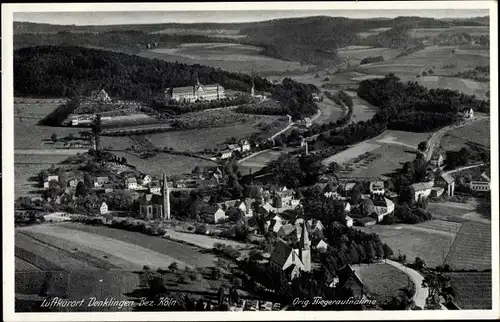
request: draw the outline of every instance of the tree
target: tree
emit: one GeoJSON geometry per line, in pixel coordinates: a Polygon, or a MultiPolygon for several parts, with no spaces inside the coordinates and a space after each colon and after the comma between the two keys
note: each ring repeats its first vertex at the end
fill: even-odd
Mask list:
{"type": "Polygon", "coordinates": [[[75,196],[81,196],[83,197],[87,195],[88,193],[88,189],[86,185],[83,182],[79,181],[76,187],[75,196]]]}
{"type": "Polygon", "coordinates": [[[427,147],[427,141],[423,141],[418,144],[418,149],[421,151],[426,151],[427,147]]]}
{"type": "Polygon", "coordinates": [[[178,266],[177,261],[176,263],[175,261],[171,263],[168,267],[168,269],[172,272],[174,272],[178,270],[178,266]]]}
{"type": "Polygon", "coordinates": [[[362,197],[360,187],[357,183],[352,189],[350,193],[351,203],[351,204],[356,205],[361,201],[362,197]]]}
{"type": "Polygon", "coordinates": [[[371,199],[363,199],[360,204],[359,206],[361,215],[365,217],[368,216],[370,216],[373,212],[374,214],[375,209],[374,205],[371,199]]]}
{"type": "Polygon", "coordinates": [[[384,251],[384,258],[387,258],[393,255],[393,251],[392,250],[387,244],[388,243],[384,243],[382,246],[384,251]]]}
{"type": "Polygon", "coordinates": [[[399,193],[399,198],[401,203],[406,203],[409,207],[413,206],[415,196],[415,192],[414,188],[410,185],[405,185],[407,186],[402,187],[399,193]]]}
{"type": "Polygon", "coordinates": [[[55,143],[56,143],[58,138],[57,134],[53,133],[50,138],[51,138],[52,142],[55,143]]]}
{"type": "Polygon", "coordinates": [[[420,257],[416,257],[413,265],[416,270],[420,270],[424,268],[425,267],[425,263],[420,257]]]}

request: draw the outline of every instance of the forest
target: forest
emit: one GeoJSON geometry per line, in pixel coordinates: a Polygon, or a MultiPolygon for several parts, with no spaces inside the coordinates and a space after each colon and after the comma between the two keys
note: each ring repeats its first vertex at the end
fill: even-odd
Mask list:
{"type": "MultiPolygon", "coordinates": [[[[218,83],[228,89],[242,90],[248,92],[251,86],[251,76],[242,74],[231,73],[205,66],[166,62],[159,60],[101,50],[67,46],[39,46],[14,50],[14,91],[16,96],[70,97],[84,95],[88,95],[92,90],[105,89],[111,97],[115,98],[147,100],[162,94],[166,88],[193,85],[198,77],[202,84],[209,84],[218,83]]],[[[271,83],[264,79],[258,77],[254,79],[256,90],[269,92],[272,87],[271,83]]]]}

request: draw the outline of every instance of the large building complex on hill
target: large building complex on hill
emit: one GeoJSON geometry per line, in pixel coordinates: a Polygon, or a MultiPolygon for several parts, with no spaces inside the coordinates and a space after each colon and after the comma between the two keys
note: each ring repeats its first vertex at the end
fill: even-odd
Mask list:
{"type": "Polygon", "coordinates": [[[197,80],[196,84],[192,86],[180,87],[174,88],[170,88],[165,91],[165,99],[170,100],[174,100],[180,102],[194,102],[198,100],[207,100],[209,101],[222,99],[226,97],[225,94],[224,89],[220,84],[204,85],[200,84],[199,80],[197,80]]]}

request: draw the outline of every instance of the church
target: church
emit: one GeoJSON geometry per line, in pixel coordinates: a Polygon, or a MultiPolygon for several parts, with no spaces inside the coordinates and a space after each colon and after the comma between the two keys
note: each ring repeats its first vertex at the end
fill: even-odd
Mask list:
{"type": "Polygon", "coordinates": [[[178,102],[188,102],[192,103],[198,100],[203,100],[208,101],[224,99],[226,97],[224,88],[220,84],[205,85],[201,85],[198,78],[195,85],[191,86],[172,88],[167,89],[165,92],[165,100],[174,100],[178,102]]]}
{"type": "Polygon", "coordinates": [[[151,220],[158,219],[167,220],[171,218],[170,209],[170,192],[167,181],[167,177],[165,173],[163,175],[163,182],[161,188],[161,195],[149,194],[145,194],[139,199],[140,207],[139,207],[141,218],[151,220]]]}
{"type": "Polygon", "coordinates": [[[283,272],[292,280],[300,275],[300,271],[311,272],[311,252],[310,248],[311,244],[309,239],[308,232],[305,221],[302,224],[302,232],[300,238],[299,247],[298,249],[294,249],[287,243],[283,240],[279,239],[278,243],[270,257],[269,264],[270,269],[275,272],[283,272]]]}

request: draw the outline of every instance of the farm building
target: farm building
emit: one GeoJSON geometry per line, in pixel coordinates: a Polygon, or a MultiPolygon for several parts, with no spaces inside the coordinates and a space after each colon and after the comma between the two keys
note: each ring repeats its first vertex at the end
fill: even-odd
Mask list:
{"type": "Polygon", "coordinates": [[[231,158],[232,156],[233,151],[231,149],[227,148],[221,151],[220,152],[218,156],[222,160],[231,158]]]}
{"type": "Polygon", "coordinates": [[[61,212],[57,212],[49,214],[48,214],[44,216],[45,221],[49,222],[53,222],[70,221],[72,220],[69,214],[61,212]]]}
{"type": "Polygon", "coordinates": [[[165,92],[165,98],[170,100],[174,100],[179,102],[183,101],[188,102],[194,102],[198,100],[208,100],[208,101],[224,99],[226,97],[224,89],[221,85],[217,84],[209,85],[203,85],[197,80],[196,84],[192,86],[180,87],[167,89],[165,92]]]}
{"type": "Polygon", "coordinates": [[[354,223],[353,218],[349,217],[351,216],[346,215],[345,218],[346,222],[346,226],[348,227],[352,227],[354,223]]]}
{"type": "Polygon", "coordinates": [[[67,186],[70,187],[75,188],[77,186],[78,182],[78,180],[74,178],[72,178],[67,181],[67,186]]]}
{"type": "Polygon", "coordinates": [[[138,185],[137,184],[137,179],[134,177],[129,177],[131,178],[126,178],[125,183],[125,185],[126,189],[133,190],[137,189],[138,185]]]}
{"type": "Polygon", "coordinates": [[[245,152],[250,151],[251,147],[249,141],[245,139],[243,139],[239,141],[238,145],[240,146],[240,150],[241,152],[245,152]]]}
{"type": "Polygon", "coordinates": [[[433,187],[431,191],[431,192],[430,196],[434,198],[440,197],[444,192],[444,188],[438,187],[433,187]]]}
{"type": "Polygon", "coordinates": [[[200,210],[199,214],[200,218],[207,222],[214,223],[218,223],[219,221],[227,219],[227,217],[225,211],[219,207],[214,205],[206,205],[200,210]]]}
{"type": "Polygon", "coordinates": [[[286,225],[281,226],[277,233],[277,234],[279,238],[284,238],[290,235],[295,232],[296,234],[296,228],[294,225],[290,224],[286,224],[286,225]]]}
{"type": "Polygon", "coordinates": [[[109,182],[109,178],[105,176],[100,176],[102,177],[96,177],[94,180],[94,187],[101,187],[105,184],[109,182]]]}
{"type": "Polygon", "coordinates": [[[450,175],[446,173],[440,173],[435,179],[435,185],[444,189],[448,196],[452,196],[454,195],[455,185],[455,179],[450,175]]]}
{"type": "Polygon", "coordinates": [[[394,203],[390,200],[384,197],[379,195],[375,195],[375,196],[372,200],[374,207],[375,213],[377,217],[378,222],[382,221],[385,216],[394,212],[395,208],[395,207],[394,203]]]}
{"type": "Polygon", "coordinates": [[[316,244],[315,249],[317,250],[324,251],[328,249],[328,244],[323,240],[321,240],[316,244]]]}
{"type": "Polygon", "coordinates": [[[311,232],[322,231],[324,230],[324,226],[320,220],[311,219],[307,221],[307,225],[311,232]]]}
{"type": "Polygon", "coordinates": [[[152,179],[150,175],[146,174],[142,179],[141,181],[142,185],[146,185],[152,182],[152,179]]]}
{"type": "Polygon", "coordinates": [[[435,184],[431,181],[432,182],[423,182],[412,184],[415,193],[414,196],[414,200],[417,201],[422,198],[426,198],[429,196],[434,185],[435,184]]]}
{"type": "Polygon", "coordinates": [[[434,155],[433,155],[430,161],[430,165],[434,167],[441,167],[443,163],[443,156],[440,154],[436,154],[434,155]]]}
{"type": "Polygon", "coordinates": [[[490,178],[484,173],[483,173],[479,176],[477,176],[470,181],[469,186],[472,191],[479,191],[483,192],[486,191],[490,191],[490,178]]]}

